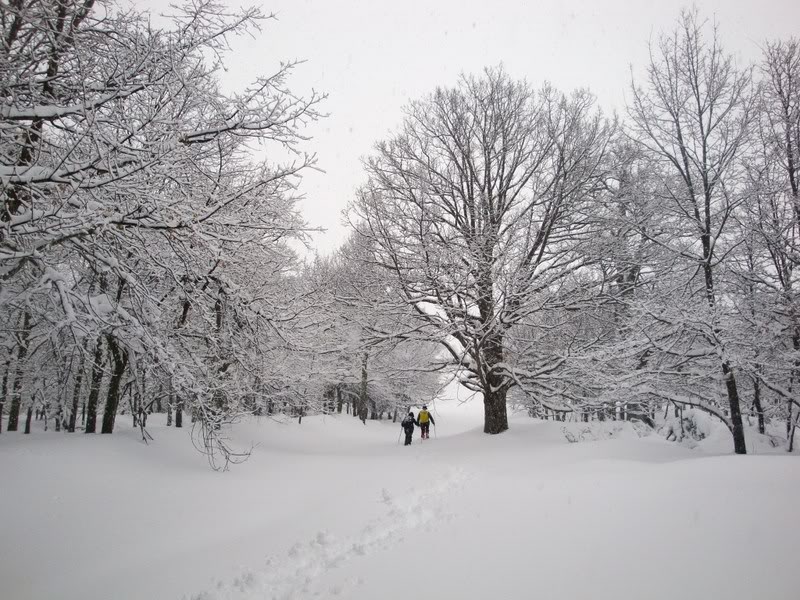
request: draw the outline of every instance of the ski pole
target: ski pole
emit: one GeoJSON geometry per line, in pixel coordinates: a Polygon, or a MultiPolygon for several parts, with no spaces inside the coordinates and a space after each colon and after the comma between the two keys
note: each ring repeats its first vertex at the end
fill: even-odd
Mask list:
{"type": "Polygon", "coordinates": [[[400,439],[402,435],[402,429],[400,433],[399,433],[396,445],[399,445],[400,439]]]}
{"type": "Polygon", "coordinates": [[[435,438],[439,437],[437,435],[437,433],[436,426],[434,422],[433,428],[434,426],[434,430],[435,438]]]}

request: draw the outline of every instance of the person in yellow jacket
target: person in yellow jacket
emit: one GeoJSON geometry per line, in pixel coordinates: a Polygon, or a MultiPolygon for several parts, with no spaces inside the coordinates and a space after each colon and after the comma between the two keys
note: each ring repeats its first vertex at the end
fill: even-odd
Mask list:
{"type": "Polygon", "coordinates": [[[435,427],[435,422],[431,413],[427,411],[427,406],[423,405],[422,409],[419,413],[417,417],[417,422],[421,429],[421,433],[422,439],[429,439],[429,432],[430,424],[433,424],[435,427]]]}

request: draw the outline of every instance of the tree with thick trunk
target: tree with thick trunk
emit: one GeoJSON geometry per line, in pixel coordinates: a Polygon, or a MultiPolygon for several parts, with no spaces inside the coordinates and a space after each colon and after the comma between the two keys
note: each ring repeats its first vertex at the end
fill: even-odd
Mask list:
{"type": "Polygon", "coordinates": [[[106,434],[113,433],[114,424],[120,398],[120,386],[128,364],[128,351],[123,347],[121,347],[119,342],[114,336],[110,334],[106,336],[107,344],[113,363],[112,368],[102,422],[101,433],[106,434]]]}
{"type": "Polygon", "coordinates": [[[25,362],[27,357],[29,346],[29,338],[32,325],[30,312],[26,310],[23,314],[22,321],[22,328],[18,333],[16,362],[14,379],[12,386],[11,403],[9,411],[7,431],[18,431],[19,414],[21,405],[22,385],[26,370],[25,362]]]}
{"type": "Polygon", "coordinates": [[[96,340],[93,359],[91,367],[90,385],[88,401],[86,405],[85,433],[96,433],[97,409],[98,403],[105,366],[102,337],[98,336],[96,340]]]}
{"type": "Polygon", "coordinates": [[[593,108],[593,97],[581,91],[567,97],[546,86],[537,92],[525,82],[513,81],[500,69],[488,69],[479,77],[464,76],[454,89],[438,89],[430,96],[409,106],[399,135],[378,144],[375,155],[366,162],[368,182],[359,192],[350,212],[357,238],[370,253],[368,261],[385,269],[390,278],[386,288],[403,299],[417,320],[407,331],[394,333],[435,342],[443,348],[436,367],[456,370],[463,385],[483,395],[486,433],[497,434],[507,429],[506,393],[511,386],[533,382],[536,373],[521,373],[505,351],[508,332],[544,304],[559,282],[580,268],[582,262],[577,248],[588,232],[584,220],[576,217],[592,201],[611,128],[593,108]]]}

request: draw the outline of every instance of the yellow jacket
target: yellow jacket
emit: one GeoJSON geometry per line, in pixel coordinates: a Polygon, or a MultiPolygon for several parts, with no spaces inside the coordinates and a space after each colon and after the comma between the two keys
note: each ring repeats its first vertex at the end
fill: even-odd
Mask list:
{"type": "Polygon", "coordinates": [[[425,424],[429,421],[435,425],[435,421],[429,411],[423,409],[419,413],[418,418],[418,422],[420,425],[425,424]]]}

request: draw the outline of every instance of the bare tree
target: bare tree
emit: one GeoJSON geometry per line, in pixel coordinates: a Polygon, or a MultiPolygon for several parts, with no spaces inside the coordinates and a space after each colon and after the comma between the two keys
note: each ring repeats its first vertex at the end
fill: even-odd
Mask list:
{"type": "Polygon", "coordinates": [[[800,374],[800,363],[796,357],[800,349],[800,302],[797,295],[800,233],[800,41],[791,39],[767,44],[759,71],[762,77],[759,89],[759,143],[749,159],[750,192],[753,197],[747,226],[759,242],[752,250],[752,268],[748,273],[747,284],[754,295],[757,288],[763,300],[754,304],[749,317],[759,338],[760,356],[754,366],[755,386],[763,385],[783,400],[782,416],[785,420],[788,448],[792,447],[797,421],[795,414],[800,405],[795,392],[800,374]],[[771,323],[771,328],[787,332],[786,336],[763,336],[764,323],[771,323]]]}
{"type": "MultiPolygon", "coordinates": [[[[678,364],[688,361],[715,361],[726,391],[728,417],[714,407],[713,393],[697,399],[696,404],[722,418],[731,429],[736,453],[746,453],[739,395],[731,351],[725,336],[725,308],[721,286],[726,259],[739,242],[730,233],[732,218],[744,203],[742,157],[753,129],[755,113],[750,70],[738,70],[733,61],[721,48],[715,25],[709,34],[696,12],[684,11],[674,32],[660,37],[651,48],[651,58],[644,87],[633,84],[629,112],[631,120],[629,135],[659,167],[663,183],[659,197],[654,198],[653,208],[658,226],[646,232],[648,239],[665,251],[662,272],[657,276],[669,279],[673,288],[660,296],[672,306],[661,318],[668,331],[650,336],[652,347],[664,356],[674,355],[672,373],[680,372],[678,364]],[[698,296],[705,306],[697,305],[698,296]]],[[[680,400],[684,403],[696,402],[684,395],[680,400]]]]}
{"type": "Polygon", "coordinates": [[[485,433],[497,434],[508,428],[506,393],[525,376],[532,379],[536,373],[519,373],[507,354],[507,331],[539,307],[561,280],[584,264],[577,249],[588,230],[577,215],[590,200],[610,132],[609,126],[593,108],[593,97],[582,91],[567,97],[546,86],[536,93],[527,83],[513,81],[500,69],[489,69],[480,77],[464,76],[454,89],[439,89],[427,99],[410,104],[399,134],[377,145],[376,154],[365,163],[369,177],[350,213],[357,233],[374,247],[374,260],[393,274],[393,282],[417,317],[421,330],[446,351],[441,364],[459,367],[463,385],[484,395],[485,433]]]}

